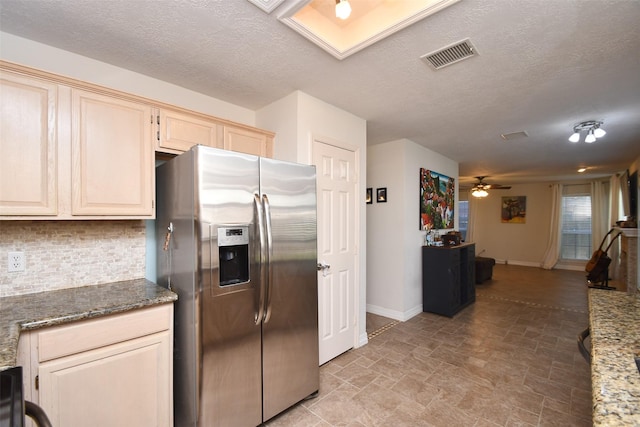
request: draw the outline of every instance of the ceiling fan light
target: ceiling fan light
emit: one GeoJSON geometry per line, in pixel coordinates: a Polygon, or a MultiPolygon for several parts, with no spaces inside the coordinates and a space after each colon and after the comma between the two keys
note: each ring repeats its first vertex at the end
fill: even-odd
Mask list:
{"type": "Polygon", "coordinates": [[[569,138],[568,140],[573,143],[575,143],[579,142],[580,138],[580,134],[578,132],[574,132],[569,138]]]}
{"type": "Polygon", "coordinates": [[[349,0],[336,0],[336,5],[335,10],[336,16],[337,18],[345,20],[346,19],[350,16],[351,12],[351,6],[348,1],[349,0]]]}
{"type": "Polygon", "coordinates": [[[594,135],[593,131],[589,131],[589,132],[586,137],[585,140],[586,143],[592,143],[596,141],[596,137],[594,135]]]}
{"type": "Polygon", "coordinates": [[[479,198],[483,198],[488,196],[488,192],[482,188],[474,188],[472,191],[472,196],[479,198]]]}
{"type": "Polygon", "coordinates": [[[594,134],[595,138],[600,138],[606,135],[606,131],[598,127],[593,132],[593,136],[594,134]]]}

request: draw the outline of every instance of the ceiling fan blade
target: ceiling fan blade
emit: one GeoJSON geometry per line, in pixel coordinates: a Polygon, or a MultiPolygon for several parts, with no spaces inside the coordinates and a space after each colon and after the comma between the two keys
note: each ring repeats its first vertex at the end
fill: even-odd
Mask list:
{"type": "Polygon", "coordinates": [[[483,181],[486,176],[476,176],[477,181],[473,186],[471,190],[504,190],[511,189],[511,186],[504,186],[497,184],[488,184],[483,181]]]}

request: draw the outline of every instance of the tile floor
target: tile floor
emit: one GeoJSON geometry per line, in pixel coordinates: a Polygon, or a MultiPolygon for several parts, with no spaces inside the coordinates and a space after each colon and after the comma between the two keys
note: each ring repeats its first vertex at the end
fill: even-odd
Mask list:
{"type": "Polygon", "coordinates": [[[587,291],[584,272],[574,271],[549,271],[536,268],[507,265],[495,265],[493,279],[477,286],[477,301],[452,318],[423,312],[406,322],[391,324],[392,320],[369,314],[367,331],[371,337],[367,345],[347,352],[320,367],[320,396],[303,402],[265,424],[270,427],[295,426],[448,426],[591,426],[590,368],[577,350],[576,335],[588,325],[587,291]]]}

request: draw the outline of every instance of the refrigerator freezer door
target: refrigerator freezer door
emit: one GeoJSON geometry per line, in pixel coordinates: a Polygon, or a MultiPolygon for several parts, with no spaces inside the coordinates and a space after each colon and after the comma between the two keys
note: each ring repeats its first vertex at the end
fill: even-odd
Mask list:
{"type": "Polygon", "coordinates": [[[316,184],[315,167],[281,162],[269,159],[260,159],[260,176],[261,193],[267,196],[270,215],[272,245],[269,258],[271,282],[267,291],[265,312],[268,313],[262,326],[263,332],[263,417],[266,421],[319,389],[317,304],[317,284],[316,267],[317,259],[316,236],[316,184]]]}
{"type": "Polygon", "coordinates": [[[259,274],[259,245],[255,244],[256,238],[254,195],[259,192],[259,161],[257,157],[203,147],[198,147],[197,177],[198,197],[197,204],[199,235],[197,242],[199,246],[202,310],[200,314],[202,321],[200,375],[200,390],[199,426],[256,426],[262,422],[261,355],[261,326],[255,322],[257,316],[260,279],[259,274]],[[249,280],[230,285],[221,276],[221,251],[226,241],[220,242],[219,233],[231,230],[246,229],[249,234],[249,280]]]}

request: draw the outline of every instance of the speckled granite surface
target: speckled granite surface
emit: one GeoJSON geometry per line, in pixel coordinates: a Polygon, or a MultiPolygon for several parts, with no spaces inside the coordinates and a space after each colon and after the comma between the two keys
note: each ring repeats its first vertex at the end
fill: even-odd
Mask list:
{"type": "Polygon", "coordinates": [[[631,296],[626,293],[596,289],[589,289],[589,305],[591,340],[591,365],[593,404],[593,426],[640,426],[640,373],[635,363],[634,356],[640,354],[640,299],[639,295],[631,296]]]}
{"type": "Polygon", "coordinates": [[[113,283],[0,298],[0,370],[12,367],[16,364],[17,348],[20,330],[29,330],[112,314],[124,312],[139,308],[173,302],[178,298],[176,294],[145,279],[136,279],[113,283]]]}

